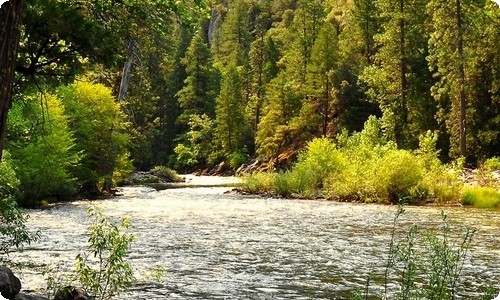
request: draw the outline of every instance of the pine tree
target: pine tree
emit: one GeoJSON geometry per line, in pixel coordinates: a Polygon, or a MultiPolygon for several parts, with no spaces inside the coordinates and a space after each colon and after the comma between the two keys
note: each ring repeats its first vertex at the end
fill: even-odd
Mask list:
{"type": "Polygon", "coordinates": [[[215,118],[215,99],[218,88],[218,76],[216,70],[214,69],[210,51],[207,45],[201,36],[198,34],[193,37],[190,45],[187,50],[185,56],[182,60],[187,76],[184,82],[184,86],[177,94],[179,105],[182,111],[179,117],[179,122],[186,125],[192,115],[196,115],[200,116],[204,114],[211,118],[215,118]]]}
{"type": "Polygon", "coordinates": [[[225,19],[220,28],[220,33],[216,34],[219,40],[215,43],[219,44],[219,49],[214,49],[217,62],[224,66],[234,63],[237,66],[242,66],[248,63],[248,53],[252,37],[250,31],[251,30],[249,13],[250,7],[246,0],[235,0],[230,3],[225,19]]]}
{"type": "Polygon", "coordinates": [[[378,104],[383,114],[382,119],[388,135],[392,137],[400,147],[409,148],[418,146],[417,136],[430,129],[434,129],[432,119],[421,117],[422,110],[426,111],[426,116],[433,115],[433,101],[429,94],[429,82],[433,82],[426,62],[428,31],[424,25],[427,18],[425,11],[426,0],[400,0],[396,6],[393,1],[381,1],[377,2],[383,21],[381,33],[374,37],[379,49],[373,56],[374,64],[365,68],[360,79],[367,84],[369,88],[367,92],[372,101],[378,104]]]}
{"type": "Polygon", "coordinates": [[[327,136],[328,127],[332,116],[332,110],[335,86],[333,78],[335,70],[337,69],[339,50],[337,33],[335,25],[330,22],[324,22],[319,32],[315,43],[313,47],[309,66],[308,67],[308,87],[309,91],[308,95],[315,104],[316,110],[322,118],[321,130],[323,136],[327,136]]]}
{"type": "Polygon", "coordinates": [[[216,144],[220,146],[221,153],[223,157],[228,158],[234,153],[239,151],[243,151],[247,143],[246,138],[248,135],[248,128],[245,120],[242,87],[240,76],[238,70],[235,65],[229,65],[223,76],[220,93],[216,100],[215,138],[216,144]]]}
{"type": "Polygon", "coordinates": [[[430,66],[438,81],[432,88],[432,95],[438,102],[440,109],[437,116],[439,122],[445,126],[444,134],[450,135],[450,158],[467,157],[466,135],[468,119],[465,114],[468,109],[467,100],[467,92],[471,84],[466,80],[466,76],[472,68],[468,53],[473,50],[466,47],[471,37],[470,30],[473,26],[472,17],[481,6],[482,1],[474,0],[459,0],[446,2],[434,0],[430,0],[427,9],[432,17],[431,22],[433,30],[429,40],[429,58],[430,66]]]}

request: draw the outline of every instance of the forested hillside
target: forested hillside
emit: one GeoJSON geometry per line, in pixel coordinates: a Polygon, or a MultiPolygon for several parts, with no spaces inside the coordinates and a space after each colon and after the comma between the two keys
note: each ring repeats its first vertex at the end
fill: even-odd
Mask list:
{"type": "MultiPolygon", "coordinates": [[[[86,191],[109,190],[110,184],[128,176],[133,168],[144,171],[160,164],[186,172],[214,166],[223,161],[235,168],[253,158],[272,163],[291,158],[315,137],[334,138],[342,132],[359,132],[370,115],[379,116],[385,136],[402,149],[417,149],[420,135],[430,131],[438,135],[437,146],[443,162],[465,157],[472,166],[500,153],[500,8],[491,0],[392,0],[233,0],[204,3],[200,1],[102,1],[12,0],[7,3],[21,3],[22,7],[2,6],[2,23],[9,25],[9,16],[22,14],[20,32],[13,86],[12,104],[8,105],[8,93],[3,94],[0,116],[10,107],[5,139],[7,163],[16,171],[21,187],[21,200],[46,195],[60,196],[73,193],[75,188],[86,191]]],[[[2,47],[2,64],[12,61],[2,47]]],[[[16,41],[2,34],[2,44],[16,41]]]]}

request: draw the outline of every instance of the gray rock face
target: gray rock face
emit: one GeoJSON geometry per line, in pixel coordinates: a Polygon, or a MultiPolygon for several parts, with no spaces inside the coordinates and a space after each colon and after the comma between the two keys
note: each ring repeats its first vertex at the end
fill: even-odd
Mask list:
{"type": "Polygon", "coordinates": [[[19,279],[15,276],[9,268],[5,267],[0,267],[0,293],[4,298],[8,299],[12,299],[20,292],[21,288],[21,283],[19,279]]]}

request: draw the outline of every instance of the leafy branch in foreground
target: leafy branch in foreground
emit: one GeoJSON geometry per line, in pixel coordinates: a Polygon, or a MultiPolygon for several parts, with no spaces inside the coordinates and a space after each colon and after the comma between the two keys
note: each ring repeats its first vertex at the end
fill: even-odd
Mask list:
{"type": "Polygon", "coordinates": [[[122,292],[127,291],[130,285],[134,280],[133,271],[130,264],[126,259],[127,252],[135,238],[134,236],[125,232],[130,225],[128,218],[123,218],[119,224],[115,224],[103,215],[102,212],[91,206],[88,210],[89,215],[94,221],[89,230],[90,255],[86,253],[78,255],[76,259],[76,280],[81,283],[86,291],[96,299],[103,300],[111,299],[122,292]]]}

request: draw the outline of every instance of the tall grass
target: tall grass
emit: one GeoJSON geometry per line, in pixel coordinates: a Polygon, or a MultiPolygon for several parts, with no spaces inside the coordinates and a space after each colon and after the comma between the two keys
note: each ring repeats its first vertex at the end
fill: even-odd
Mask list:
{"type": "Polygon", "coordinates": [[[478,208],[500,208],[500,193],[499,191],[489,187],[475,187],[467,190],[462,197],[462,203],[465,205],[471,205],[478,208]]]}
{"type": "MultiPolygon", "coordinates": [[[[441,224],[438,228],[428,229],[422,229],[414,224],[400,240],[397,234],[397,219],[405,213],[401,206],[395,214],[386,266],[383,273],[372,272],[364,288],[353,295],[350,299],[367,299],[375,297],[379,299],[428,299],[443,300],[456,299],[460,293],[463,287],[461,276],[464,264],[469,252],[475,230],[465,226],[455,226],[448,221],[445,213],[441,213],[441,224]],[[370,282],[383,282],[383,287],[376,288],[370,282]]],[[[492,299],[495,294],[494,288],[488,288],[481,299],[492,299]]]]}

